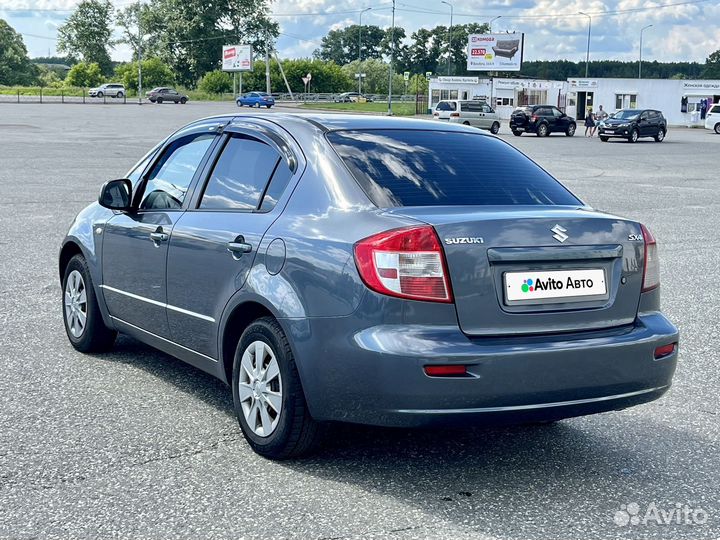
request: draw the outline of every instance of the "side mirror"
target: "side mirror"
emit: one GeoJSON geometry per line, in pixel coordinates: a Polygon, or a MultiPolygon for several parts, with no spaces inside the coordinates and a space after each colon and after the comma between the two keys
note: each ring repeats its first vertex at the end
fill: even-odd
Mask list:
{"type": "Polygon", "coordinates": [[[102,187],[98,201],[101,206],[113,210],[126,211],[130,209],[131,203],[132,182],[128,179],[118,179],[107,181],[102,187]]]}

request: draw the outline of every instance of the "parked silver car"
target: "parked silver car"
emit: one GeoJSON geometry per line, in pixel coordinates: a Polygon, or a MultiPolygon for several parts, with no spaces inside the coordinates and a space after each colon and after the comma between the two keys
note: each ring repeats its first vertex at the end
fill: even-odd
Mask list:
{"type": "Polygon", "coordinates": [[[115,83],[107,83],[95,88],[91,88],[89,91],[89,97],[95,97],[102,98],[106,96],[116,98],[123,98],[126,93],[125,88],[123,84],[115,83]]]}
{"type": "Polygon", "coordinates": [[[498,134],[500,127],[500,119],[498,114],[485,101],[479,100],[443,100],[437,104],[433,113],[434,120],[447,121],[453,123],[459,123],[489,130],[494,134],[498,134]]]}

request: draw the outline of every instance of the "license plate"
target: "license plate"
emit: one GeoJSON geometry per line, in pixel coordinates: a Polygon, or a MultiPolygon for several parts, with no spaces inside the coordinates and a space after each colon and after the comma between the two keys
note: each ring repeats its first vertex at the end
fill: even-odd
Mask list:
{"type": "Polygon", "coordinates": [[[614,129],[607,129],[606,128],[605,133],[610,133],[610,134],[614,133],[614,129]]]}
{"type": "Polygon", "coordinates": [[[597,297],[607,296],[607,287],[605,279],[605,273],[603,269],[584,269],[582,270],[552,271],[538,271],[506,272],[504,276],[506,300],[512,302],[529,302],[536,303],[540,300],[549,299],[586,297],[590,296],[597,297]]]}

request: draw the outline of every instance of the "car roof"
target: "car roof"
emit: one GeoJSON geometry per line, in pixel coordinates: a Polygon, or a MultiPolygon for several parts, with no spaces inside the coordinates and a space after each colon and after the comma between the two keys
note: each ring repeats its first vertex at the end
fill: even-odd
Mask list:
{"type": "Polygon", "coordinates": [[[313,126],[324,131],[345,130],[390,129],[400,129],[434,131],[448,131],[481,133],[477,129],[468,127],[461,124],[452,124],[437,122],[430,119],[423,119],[403,117],[323,113],[274,113],[269,115],[265,114],[259,115],[246,114],[236,115],[220,115],[199,119],[189,125],[212,119],[231,121],[235,119],[254,119],[272,122],[292,131],[290,126],[297,121],[303,121],[308,127],[313,126]]]}

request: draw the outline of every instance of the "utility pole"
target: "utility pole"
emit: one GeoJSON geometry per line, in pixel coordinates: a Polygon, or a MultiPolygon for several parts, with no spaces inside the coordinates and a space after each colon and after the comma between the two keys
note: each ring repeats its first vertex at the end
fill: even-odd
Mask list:
{"type": "Polygon", "coordinates": [[[269,34],[266,30],[265,60],[265,66],[266,88],[266,93],[271,94],[270,69],[270,49],[269,34]]]}
{"type": "Polygon", "coordinates": [[[588,29],[587,46],[586,57],[585,78],[588,78],[589,68],[590,43],[591,37],[591,31],[592,19],[591,15],[583,12],[579,12],[579,14],[588,17],[589,21],[588,22],[588,29]]]}
{"type": "Polygon", "coordinates": [[[639,60],[638,73],[638,78],[641,79],[642,77],[642,60],[643,38],[643,31],[653,26],[653,24],[649,24],[641,29],[640,34],[639,60]]]}
{"type": "Polygon", "coordinates": [[[141,17],[142,13],[142,4],[139,4],[138,11],[138,52],[137,56],[138,60],[138,104],[142,106],[142,40],[143,38],[141,17]]]}
{"type": "Polygon", "coordinates": [[[452,45],[452,38],[453,16],[453,5],[449,2],[445,0],[441,0],[441,3],[448,5],[450,8],[450,24],[448,32],[448,56],[447,75],[450,76],[451,72],[452,45]]]}
{"type": "Polygon", "coordinates": [[[359,19],[359,27],[358,50],[358,93],[361,94],[362,73],[361,64],[361,59],[362,37],[362,15],[373,8],[369,7],[364,9],[360,12],[359,19]]]}
{"type": "Polygon", "coordinates": [[[395,46],[394,37],[394,30],[395,8],[396,0],[392,0],[392,15],[391,38],[391,50],[389,70],[388,87],[388,110],[387,114],[391,116],[393,115],[392,110],[392,82],[394,63],[395,46]]]}

